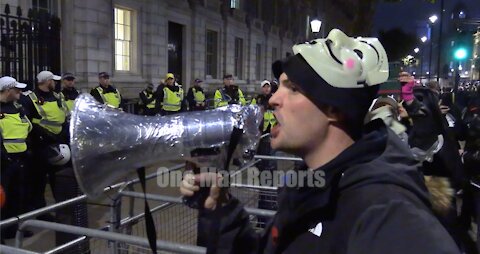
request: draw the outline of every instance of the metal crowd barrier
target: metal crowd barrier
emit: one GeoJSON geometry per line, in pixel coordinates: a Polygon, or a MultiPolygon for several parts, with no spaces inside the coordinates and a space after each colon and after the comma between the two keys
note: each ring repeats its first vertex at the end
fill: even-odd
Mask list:
{"type": "MultiPolygon", "coordinates": [[[[50,222],[35,220],[29,220],[21,223],[16,236],[16,247],[18,248],[22,246],[23,235],[22,230],[29,228],[47,228],[55,231],[67,233],[87,236],[87,237],[104,239],[112,241],[118,241],[134,245],[145,247],[149,247],[148,239],[134,236],[92,229],[50,222]]],[[[190,253],[194,254],[206,252],[205,248],[194,246],[190,246],[182,244],[177,244],[166,241],[157,240],[157,246],[159,250],[169,251],[181,253],[190,253]]]]}
{"type": "Polygon", "coordinates": [[[0,247],[1,253],[6,254],[38,254],[38,252],[35,252],[21,249],[12,247],[7,245],[0,245],[0,247]]]}
{"type": "MultiPolygon", "coordinates": [[[[0,222],[0,228],[15,224],[20,224],[15,241],[17,248],[0,245],[0,253],[37,253],[31,251],[20,249],[23,245],[23,230],[30,228],[43,229],[79,235],[77,239],[43,252],[48,254],[59,253],[68,253],[69,248],[85,241],[89,242],[89,253],[151,253],[145,231],[145,213],[134,214],[135,200],[140,198],[143,204],[144,192],[135,192],[133,186],[141,181],[137,178],[132,180],[116,184],[105,188],[104,193],[115,189],[119,191],[111,196],[110,217],[108,224],[98,229],[92,229],[44,221],[32,220],[40,215],[82,202],[86,200],[86,196],[84,195],[5,220],[0,222]],[[122,217],[122,204],[125,198],[128,202],[126,217],[122,217]]],[[[205,253],[205,248],[196,246],[197,228],[197,210],[191,209],[183,205],[180,197],[176,197],[147,193],[146,196],[148,201],[160,203],[151,210],[157,232],[157,244],[159,253],[205,253]]],[[[252,225],[259,230],[263,229],[268,218],[275,216],[277,188],[272,186],[263,186],[239,183],[231,183],[231,194],[235,196],[245,205],[245,210],[249,213],[252,225]]],[[[254,161],[235,171],[232,175],[245,173],[251,167],[261,160],[298,161],[299,158],[279,156],[267,156],[257,155],[254,161]]],[[[166,174],[183,168],[185,164],[180,164],[166,170],[152,173],[146,176],[146,180],[153,179],[162,174],[166,174]]]]}

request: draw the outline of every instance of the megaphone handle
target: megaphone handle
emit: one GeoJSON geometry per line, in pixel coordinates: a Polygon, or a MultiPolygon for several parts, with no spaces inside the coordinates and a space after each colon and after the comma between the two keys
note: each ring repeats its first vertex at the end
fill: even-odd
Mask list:
{"type": "MultiPolygon", "coordinates": [[[[210,187],[200,187],[200,190],[190,197],[183,197],[183,203],[189,207],[191,208],[198,209],[203,209],[205,201],[208,197],[210,193],[210,187]]],[[[199,168],[194,165],[193,171],[194,175],[200,174],[200,168],[199,168]]]]}
{"type": "MultiPolygon", "coordinates": [[[[199,209],[203,209],[205,201],[208,197],[210,193],[210,187],[200,187],[200,190],[190,197],[183,197],[183,203],[192,208],[199,209]]],[[[234,127],[230,137],[230,141],[228,146],[227,155],[226,162],[225,160],[224,170],[228,172],[230,162],[232,158],[234,152],[238,144],[243,133],[243,130],[238,128],[234,127]]],[[[196,165],[193,169],[193,174],[200,174],[200,169],[196,165]]],[[[228,191],[225,186],[221,191],[228,191]]]]}

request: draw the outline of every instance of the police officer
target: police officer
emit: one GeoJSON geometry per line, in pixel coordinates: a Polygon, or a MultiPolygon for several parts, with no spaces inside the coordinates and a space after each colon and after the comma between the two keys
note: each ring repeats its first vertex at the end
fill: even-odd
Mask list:
{"type": "Polygon", "coordinates": [[[266,80],[265,80],[261,82],[261,84],[262,94],[258,95],[255,99],[253,99],[251,104],[254,105],[259,105],[264,111],[263,124],[261,127],[263,134],[268,133],[270,132],[270,128],[274,126],[276,124],[276,120],[274,115],[273,114],[273,110],[272,106],[269,105],[268,100],[271,98],[272,94],[271,85],[270,81],[266,80]]]}
{"type": "MultiPolygon", "coordinates": [[[[1,211],[1,220],[13,217],[28,211],[30,202],[29,197],[30,197],[28,189],[30,186],[28,172],[28,163],[30,159],[26,140],[28,135],[32,128],[32,124],[26,116],[22,106],[16,102],[20,97],[21,89],[25,88],[26,84],[20,83],[11,77],[5,76],[0,79],[0,129],[2,141],[2,154],[1,183],[7,196],[5,205],[1,211]]],[[[2,229],[1,235],[2,239],[14,237],[16,228],[14,227],[2,229]]]]}
{"type": "Polygon", "coordinates": [[[191,112],[192,111],[205,110],[206,106],[205,101],[205,94],[203,89],[200,85],[204,82],[200,79],[195,79],[193,87],[190,88],[187,94],[187,100],[189,104],[189,108],[191,112]]]}
{"type": "Polygon", "coordinates": [[[106,104],[109,106],[116,108],[121,108],[121,95],[119,91],[111,84],[109,74],[106,72],[100,72],[98,75],[99,85],[91,90],[90,94],[98,101],[102,104],[106,104]]]}
{"type": "Polygon", "coordinates": [[[75,99],[79,96],[79,92],[75,87],[75,76],[71,73],[66,72],[62,77],[62,93],[65,99],[65,102],[69,111],[72,111],[73,109],[75,99]]]}
{"type": "Polygon", "coordinates": [[[31,135],[32,139],[32,147],[36,169],[32,171],[32,178],[35,179],[35,183],[32,187],[33,195],[33,207],[40,208],[46,205],[44,195],[47,179],[47,174],[49,175],[50,185],[54,184],[54,167],[49,163],[48,159],[55,156],[49,148],[61,144],[68,144],[68,128],[66,122],[67,115],[69,114],[63,95],[54,92],[55,86],[55,81],[61,80],[61,77],[56,75],[49,71],[42,71],[37,76],[38,84],[34,91],[30,91],[20,98],[20,102],[25,109],[26,114],[33,124],[33,127],[31,135]]]}
{"type": "Polygon", "coordinates": [[[237,104],[246,105],[246,101],[244,97],[243,92],[237,87],[239,86],[234,85],[234,80],[232,75],[231,74],[228,74],[224,75],[223,80],[224,87],[220,89],[216,90],[214,97],[214,106],[215,108],[225,106],[229,104],[237,104]]]}
{"type": "Polygon", "coordinates": [[[152,116],[156,115],[157,112],[156,107],[156,96],[154,93],[153,88],[154,90],[154,85],[151,83],[149,83],[146,88],[141,92],[139,94],[140,99],[140,103],[142,106],[143,111],[143,115],[152,116]]]}
{"type": "Polygon", "coordinates": [[[169,115],[178,113],[184,110],[183,104],[184,96],[184,90],[180,86],[175,84],[175,77],[173,73],[167,73],[165,80],[165,84],[158,87],[157,92],[157,105],[161,108],[160,113],[163,115],[169,115]]]}
{"type": "MultiPolygon", "coordinates": [[[[28,117],[33,122],[33,127],[31,135],[32,139],[32,148],[35,165],[35,169],[31,171],[31,176],[34,181],[32,188],[32,203],[36,209],[46,206],[44,195],[47,182],[47,175],[55,201],[58,202],[74,197],[79,194],[78,187],[76,183],[71,165],[69,144],[68,122],[67,120],[70,113],[63,94],[54,92],[55,86],[55,81],[61,80],[61,77],[56,75],[49,71],[42,71],[37,76],[38,85],[34,91],[21,98],[21,102],[25,109],[28,117]]],[[[57,221],[61,223],[82,226],[87,226],[86,223],[79,225],[76,222],[75,217],[81,215],[86,217],[86,207],[81,213],[77,205],[74,212],[71,208],[58,211],[55,218],[50,215],[39,217],[40,219],[57,221]]],[[[65,234],[60,232],[56,234],[56,244],[59,245],[74,239],[74,236],[65,234]]]]}
{"type": "MultiPolygon", "coordinates": [[[[263,121],[260,128],[263,134],[270,133],[270,129],[276,124],[276,119],[273,113],[274,108],[268,103],[269,100],[272,96],[271,84],[269,80],[265,80],[260,83],[261,87],[262,93],[252,100],[252,105],[257,105],[261,107],[264,113],[263,116],[263,121]]],[[[264,209],[277,210],[276,202],[272,202],[271,193],[265,191],[259,195],[258,206],[260,209],[264,209]]],[[[268,155],[266,156],[274,155],[275,151],[271,148],[270,143],[270,136],[265,134],[260,141],[257,152],[260,155],[268,155]]],[[[272,160],[262,160],[257,164],[260,171],[264,171],[266,170],[272,172],[276,169],[276,161],[272,160]]],[[[258,227],[264,227],[267,221],[267,218],[259,216],[258,219],[258,227]]]]}

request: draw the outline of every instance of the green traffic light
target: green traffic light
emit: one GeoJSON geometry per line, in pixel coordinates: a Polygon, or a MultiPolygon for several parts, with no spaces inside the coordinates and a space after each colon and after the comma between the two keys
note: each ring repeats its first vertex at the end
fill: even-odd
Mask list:
{"type": "Polygon", "coordinates": [[[460,48],[455,51],[454,55],[457,60],[462,60],[466,58],[467,56],[467,52],[465,48],[460,48]]]}

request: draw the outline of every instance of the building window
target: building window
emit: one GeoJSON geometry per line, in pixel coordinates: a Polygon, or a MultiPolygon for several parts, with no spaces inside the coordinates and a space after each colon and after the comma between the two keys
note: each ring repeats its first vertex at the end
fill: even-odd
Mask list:
{"type": "Polygon", "coordinates": [[[235,69],[234,70],[235,73],[234,74],[238,79],[242,79],[243,67],[243,39],[237,37],[236,39],[235,37],[235,48],[234,65],[235,69]]]}
{"type": "Polygon", "coordinates": [[[253,1],[249,4],[251,4],[252,16],[255,18],[260,19],[260,5],[259,0],[250,0],[253,1]]]}
{"type": "Polygon", "coordinates": [[[272,49],[272,62],[273,62],[277,60],[278,60],[277,49],[278,48],[274,47],[272,49]]]}
{"type": "Polygon", "coordinates": [[[240,0],[231,0],[230,3],[230,8],[235,9],[240,9],[240,0]]]}
{"type": "Polygon", "coordinates": [[[280,26],[281,24],[278,13],[279,13],[279,6],[277,1],[276,0],[273,4],[273,8],[272,13],[273,17],[272,19],[274,24],[277,24],[277,26],[280,26]]]}
{"type": "Polygon", "coordinates": [[[119,8],[115,8],[114,11],[115,37],[115,70],[120,71],[131,71],[132,49],[132,11],[130,10],[119,8]]]}
{"type": "Polygon", "coordinates": [[[217,72],[218,46],[217,41],[218,43],[218,33],[215,31],[207,30],[206,35],[206,75],[210,75],[213,79],[217,77],[217,72]]]}
{"type": "Polygon", "coordinates": [[[44,12],[56,14],[55,9],[55,0],[32,0],[32,7],[40,12],[44,12]]]}
{"type": "Polygon", "coordinates": [[[262,57],[261,52],[262,54],[261,45],[262,44],[256,44],[256,69],[255,71],[256,79],[259,80],[262,78],[261,75],[262,61],[262,57]]]}

